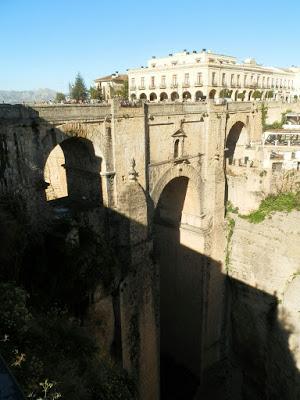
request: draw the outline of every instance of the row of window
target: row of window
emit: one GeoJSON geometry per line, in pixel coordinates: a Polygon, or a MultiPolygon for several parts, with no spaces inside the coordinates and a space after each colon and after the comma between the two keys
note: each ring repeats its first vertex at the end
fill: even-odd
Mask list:
{"type": "MultiPolygon", "coordinates": [[[[272,78],[264,76],[258,75],[253,75],[243,74],[243,82],[241,74],[231,74],[229,77],[227,73],[222,73],[222,77],[221,86],[226,87],[226,86],[235,87],[242,87],[240,86],[246,87],[250,86],[264,88],[285,88],[289,89],[293,88],[293,80],[282,79],[278,78],[272,78]]],[[[166,81],[166,77],[167,76],[163,75],[160,77],[160,81],[158,84],[155,75],[150,77],[150,81],[149,88],[154,89],[157,84],[161,88],[166,88],[167,84],[166,81]]],[[[184,76],[183,87],[190,87],[190,74],[185,72],[184,76]]],[[[192,83],[192,85],[203,85],[202,74],[201,72],[198,72],[196,78],[196,82],[192,83]]],[[[211,84],[214,86],[218,86],[217,76],[217,72],[212,72],[211,79],[211,84]]],[[[172,77],[171,87],[177,88],[178,82],[177,76],[175,73],[172,77]]],[[[146,88],[145,85],[145,77],[141,77],[138,88],[142,90],[146,88]]],[[[136,90],[136,79],[131,77],[131,90],[136,90]]]]}
{"type": "MultiPolygon", "coordinates": [[[[190,74],[185,72],[184,76],[184,80],[183,85],[188,86],[190,85],[190,74]]],[[[195,86],[196,85],[202,85],[202,73],[198,71],[196,78],[195,86]]],[[[159,87],[166,87],[166,76],[164,75],[160,77],[159,87]]],[[[150,83],[149,87],[151,88],[155,88],[156,86],[156,77],[151,75],[150,79],[150,83]]],[[[177,75],[175,74],[173,75],[172,76],[172,81],[171,86],[176,87],[178,86],[178,82],[177,75]]],[[[145,89],[145,77],[141,77],[140,80],[140,84],[139,88],[141,89],[145,89]]],[[[136,81],[135,78],[131,78],[131,89],[135,89],[136,85],[136,81]]]]}
{"type": "MultiPolygon", "coordinates": [[[[293,80],[290,80],[278,78],[272,78],[264,76],[251,74],[243,74],[243,87],[252,86],[263,88],[289,88],[287,89],[293,88],[293,80]]],[[[227,86],[227,85],[232,87],[237,86],[241,86],[242,76],[239,74],[231,74],[229,77],[226,73],[222,73],[222,79],[221,86],[227,86]],[[230,78],[230,81],[227,79],[230,78]]],[[[218,85],[216,72],[212,72],[212,76],[211,79],[212,85],[218,85]]]]}

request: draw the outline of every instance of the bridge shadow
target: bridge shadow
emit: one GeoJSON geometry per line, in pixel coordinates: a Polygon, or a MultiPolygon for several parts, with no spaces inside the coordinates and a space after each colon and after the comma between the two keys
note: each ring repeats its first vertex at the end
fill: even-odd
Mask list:
{"type": "MultiPolygon", "coordinates": [[[[153,232],[148,232],[146,242],[154,240],[154,251],[145,250],[144,258],[151,257],[158,269],[159,281],[153,283],[159,286],[156,300],[159,304],[160,370],[161,400],[254,400],[296,400],[300,398],[300,374],[289,341],[294,328],[283,313],[276,294],[269,294],[226,275],[219,261],[201,253],[196,238],[196,230],[182,219],[187,192],[187,180],[182,178],[178,192],[172,188],[160,202],[154,216],[153,232]]],[[[54,219],[68,217],[79,225],[83,223],[101,233],[119,261],[120,270],[111,272],[116,274],[114,287],[107,294],[112,305],[114,325],[109,347],[110,355],[122,363],[123,352],[120,295],[122,281],[131,273],[132,253],[134,249],[130,242],[131,234],[148,231],[148,227],[127,218],[115,210],[104,207],[103,202],[102,183],[100,175],[102,160],[89,143],[76,142],[76,137],[70,146],[66,145],[65,150],[68,192],[74,195],[55,198],[47,202],[45,191],[44,168],[48,155],[57,144],[70,140],[70,136],[45,121],[39,121],[44,125],[42,133],[36,121],[38,117],[34,112],[27,117],[28,136],[31,132],[34,145],[29,144],[25,152],[23,138],[3,131],[7,145],[0,147],[0,181],[5,191],[14,190],[19,186],[28,210],[34,214],[35,205],[39,204],[37,210],[55,209],[48,219],[38,220],[40,224],[51,224],[54,219]],[[5,172],[13,166],[15,171],[14,182],[10,182],[5,172]],[[80,157],[76,157],[75,144],[79,146],[80,157]],[[31,150],[30,164],[24,160],[31,150]]],[[[35,294],[37,288],[31,286],[38,273],[42,283],[39,292],[53,290],[53,302],[59,290],[62,294],[66,285],[66,275],[57,245],[66,240],[73,228],[72,224],[48,241],[35,245],[36,253],[28,251],[22,275],[12,277],[14,260],[7,255],[10,242],[18,239],[10,231],[18,217],[12,214],[10,224],[2,223],[0,227],[0,264],[1,280],[15,280],[27,288],[30,293],[35,294]]],[[[93,295],[77,304],[85,325],[88,306],[93,304],[93,295]]],[[[3,207],[8,205],[2,204],[0,208],[0,219],[5,222],[3,207]]],[[[136,346],[141,355],[148,350],[142,345],[136,346]]],[[[148,208],[153,209],[153,204],[148,197],[148,208]]],[[[142,269],[144,263],[142,259],[136,267],[142,269]]],[[[28,113],[27,107],[22,113],[28,113]]],[[[0,392],[5,393],[4,387],[0,392]]]]}

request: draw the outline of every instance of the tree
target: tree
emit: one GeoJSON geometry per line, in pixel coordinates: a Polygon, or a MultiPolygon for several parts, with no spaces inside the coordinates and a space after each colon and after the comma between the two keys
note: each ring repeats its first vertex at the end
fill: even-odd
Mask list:
{"type": "Polygon", "coordinates": [[[232,90],[226,89],[222,89],[220,93],[220,98],[230,98],[232,93],[232,90]]]}
{"type": "Polygon", "coordinates": [[[100,87],[96,87],[96,88],[91,86],[89,90],[90,95],[91,99],[100,100],[102,100],[102,91],[100,87]]]}
{"type": "Polygon", "coordinates": [[[66,100],[66,98],[64,94],[60,92],[57,92],[56,94],[55,101],[58,103],[62,102],[66,100]]]}
{"type": "Polygon", "coordinates": [[[84,101],[87,97],[87,89],[84,81],[80,73],[78,73],[75,79],[75,83],[72,85],[70,85],[70,97],[78,102],[79,101],[84,101]]]}
{"type": "Polygon", "coordinates": [[[255,100],[257,99],[261,99],[262,95],[262,92],[258,90],[255,90],[252,95],[252,96],[255,100]]]}
{"type": "Polygon", "coordinates": [[[124,80],[124,82],[121,88],[115,89],[117,88],[112,87],[112,97],[118,97],[123,99],[124,100],[128,100],[128,80],[124,80]]]}
{"type": "Polygon", "coordinates": [[[246,91],[244,91],[239,93],[238,93],[237,97],[243,101],[244,101],[246,93],[246,91]]]}
{"type": "Polygon", "coordinates": [[[127,100],[128,98],[128,94],[129,90],[128,85],[128,80],[127,78],[124,82],[122,92],[121,90],[121,95],[123,99],[127,100]]]}

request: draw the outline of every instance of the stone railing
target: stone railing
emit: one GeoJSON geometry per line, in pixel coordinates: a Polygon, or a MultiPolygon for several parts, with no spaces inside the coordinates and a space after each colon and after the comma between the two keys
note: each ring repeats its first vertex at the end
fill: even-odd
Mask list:
{"type": "Polygon", "coordinates": [[[79,104],[77,105],[53,105],[33,106],[32,109],[36,111],[41,119],[52,122],[77,121],[87,121],[103,119],[104,118],[111,113],[111,105],[103,105],[79,104]]]}
{"type": "Polygon", "coordinates": [[[176,103],[172,102],[174,103],[152,103],[147,105],[149,114],[158,115],[162,115],[192,113],[207,112],[207,104],[205,103],[199,103],[201,102],[194,103],[188,102],[176,103]]]}
{"type": "Polygon", "coordinates": [[[227,107],[228,111],[251,111],[253,107],[253,106],[252,102],[230,102],[232,103],[227,103],[227,107]]]}
{"type": "Polygon", "coordinates": [[[38,117],[38,115],[37,111],[36,111],[30,107],[23,105],[19,104],[15,105],[5,104],[1,104],[0,107],[0,120],[4,119],[5,120],[17,120],[29,118],[34,118],[38,117]]]}

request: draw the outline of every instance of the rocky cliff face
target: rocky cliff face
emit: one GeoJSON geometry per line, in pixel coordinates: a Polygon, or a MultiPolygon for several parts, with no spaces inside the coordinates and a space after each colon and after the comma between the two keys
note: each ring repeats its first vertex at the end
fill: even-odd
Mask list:
{"type": "Polygon", "coordinates": [[[295,400],[300,398],[300,211],[294,211],[288,214],[284,213],[277,213],[259,224],[253,224],[236,216],[234,229],[229,248],[229,258],[228,273],[230,277],[231,293],[231,300],[232,348],[240,369],[242,384],[242,399],[278,399],[295,400]]]}

